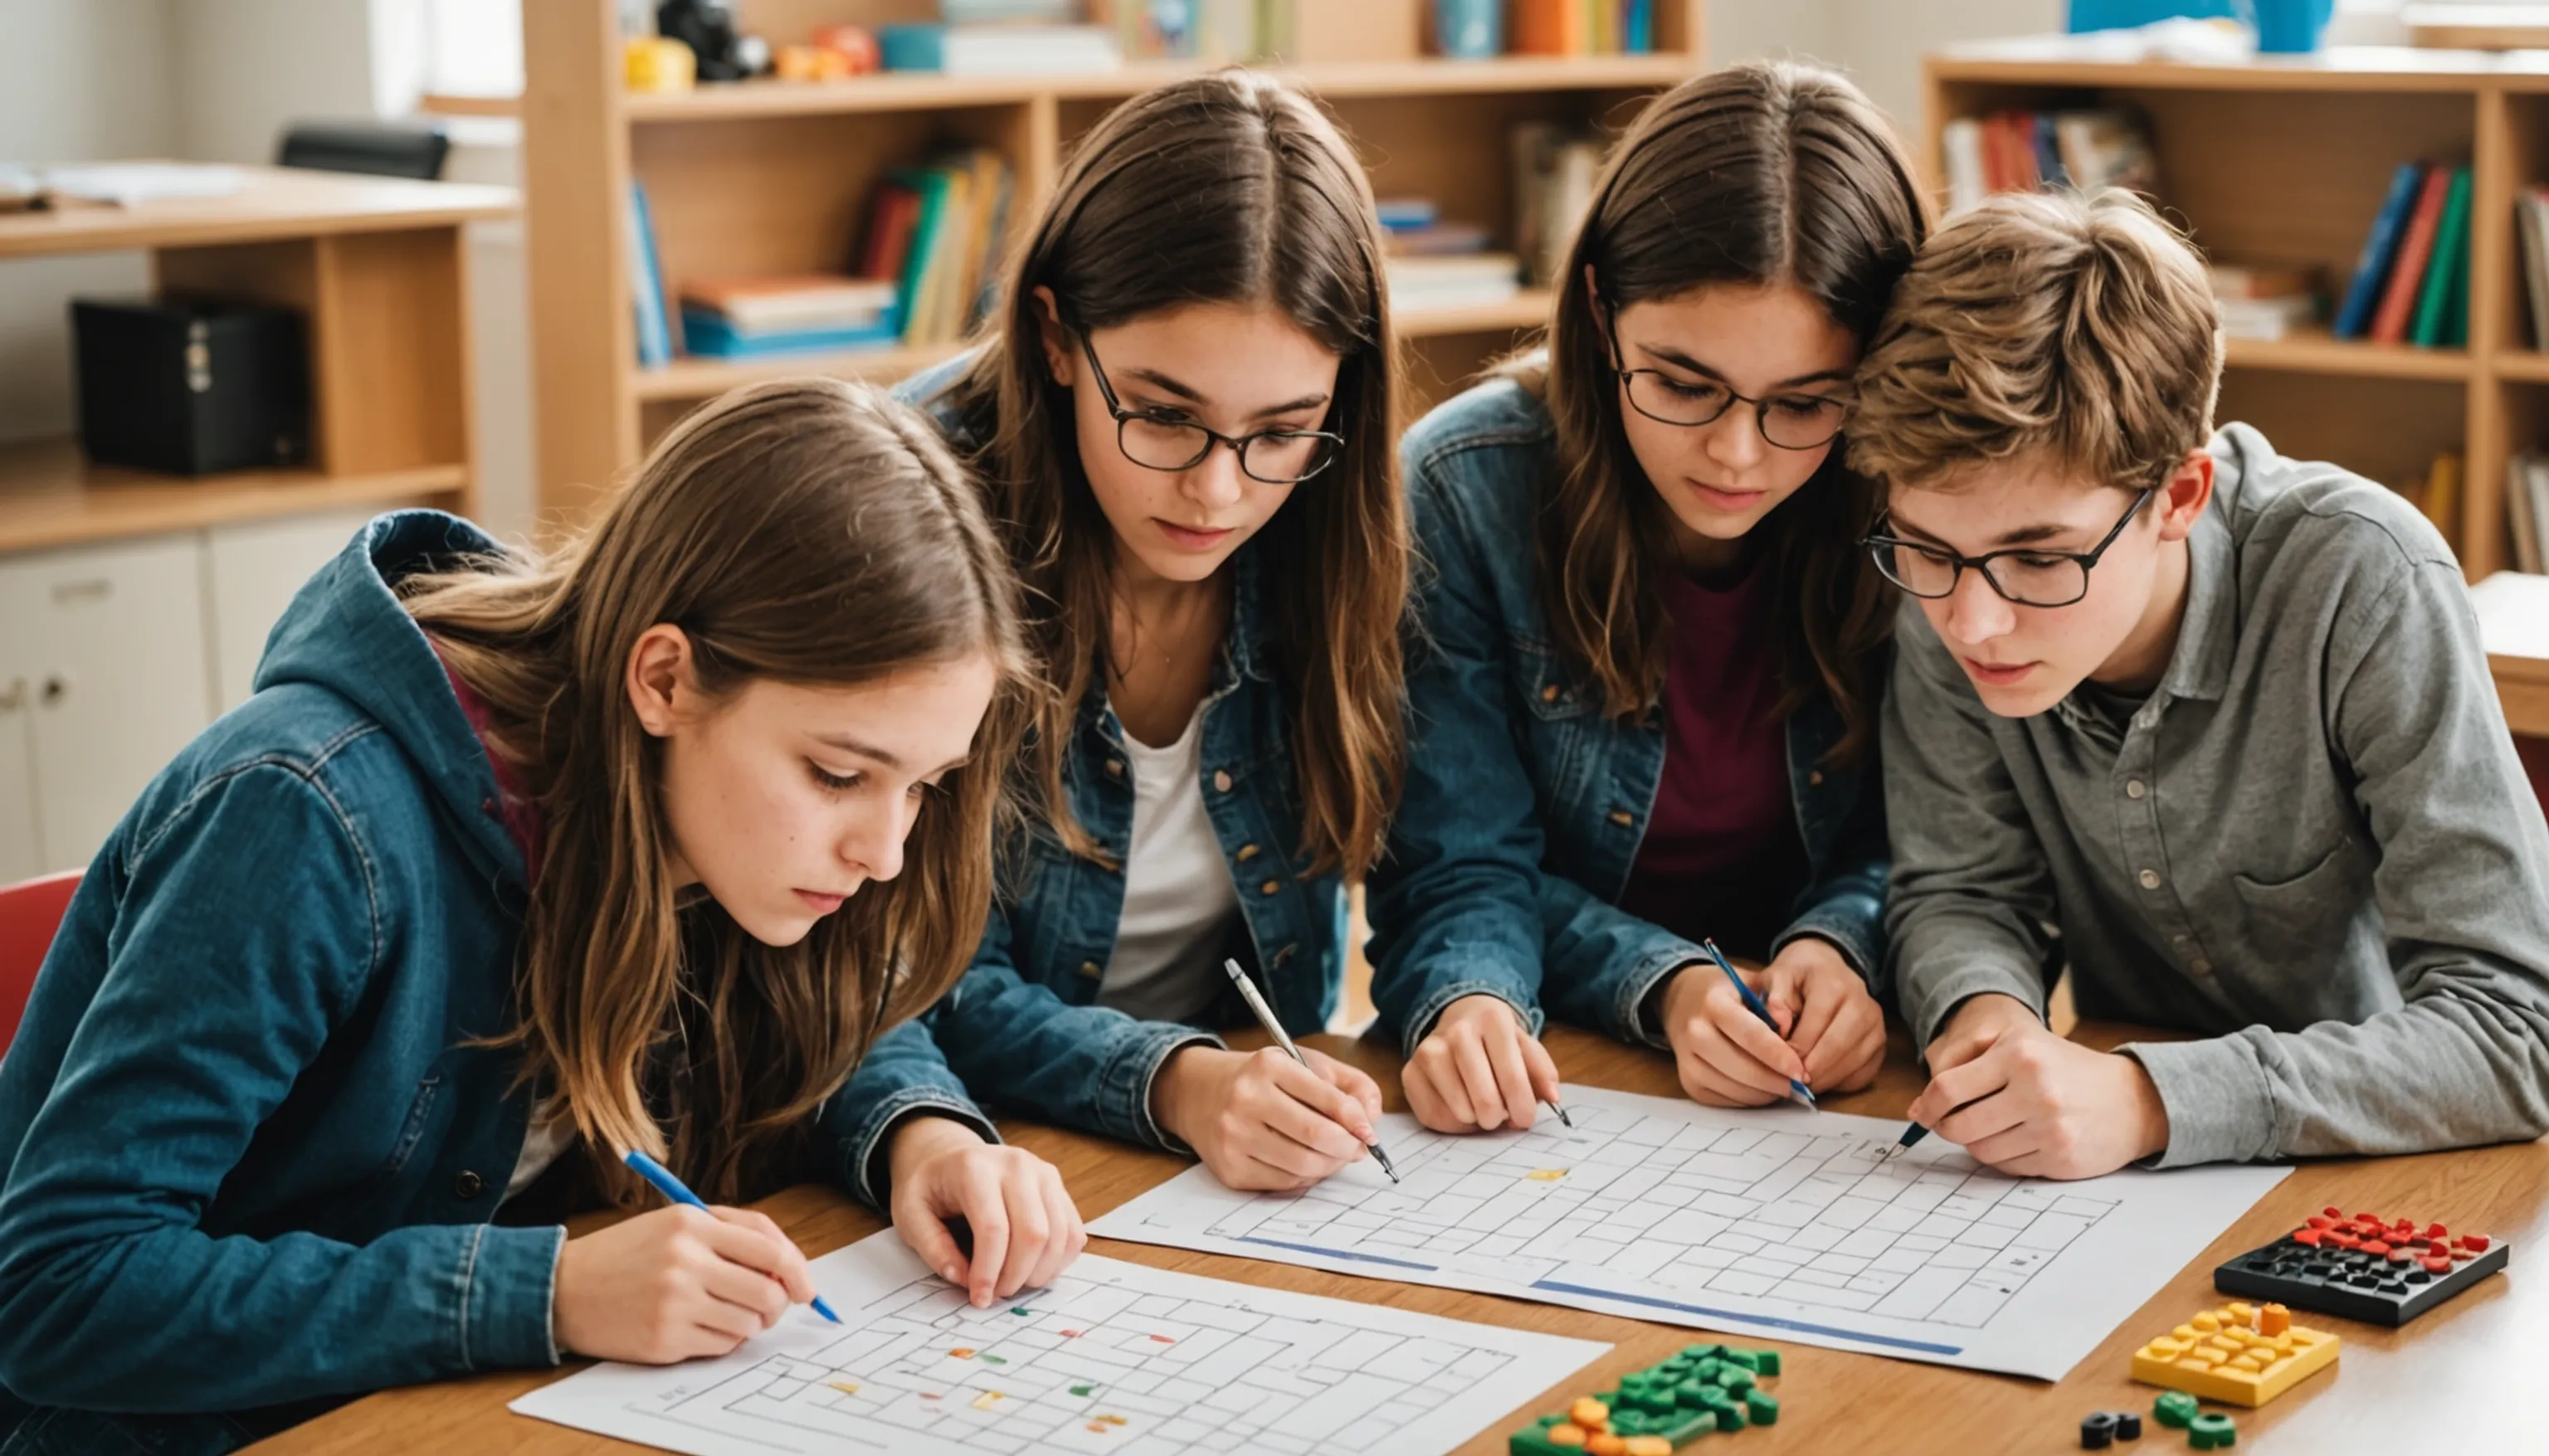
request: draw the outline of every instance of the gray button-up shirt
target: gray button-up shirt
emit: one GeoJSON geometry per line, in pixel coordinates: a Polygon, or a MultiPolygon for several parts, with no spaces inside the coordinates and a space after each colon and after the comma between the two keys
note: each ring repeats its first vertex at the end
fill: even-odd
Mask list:
{"type": "Polygon", "coordinates": [[[1992,715],[1914,603],[1907,602],[1882,742],[1894,857],[1889,922],[1901,1010],[1924,1046],[1964,998],[2001,991],[2043,1012],[2050,971],[2067,960],[2082,1016],[2191,1029],[2212,1040],[2131,1046],[2167,1106],[2171,1139],[2159,1165],[2296,1155],[2399,1152],[2540,1136],[2549,1126],[2549,829],[2513,753],[2456,561],[2430,524],[2394,493],[2332,466],[2280,458],[2254,428],[2232,424],[2216,437],[2217,493],[2190,539],[2189,597],[2162,682],[2138,708],[2080,694],[2026,720],[1992,715]]]}

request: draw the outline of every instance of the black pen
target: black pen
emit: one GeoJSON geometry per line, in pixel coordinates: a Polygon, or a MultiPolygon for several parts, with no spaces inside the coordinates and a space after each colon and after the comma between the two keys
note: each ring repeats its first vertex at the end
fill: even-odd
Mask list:
{"type": "MultiPolygon", "coordinates": [[[[1235,958],[1225,958],[1225,968],[1252,1012],[1279,1046],[1307,1070],[1307,1060],[1282,1028],[1259,992],[1235,958]]],[[[1373,1158],[1395,1184],[1401,1181],[1389,1158],[1375,1139],[1366,1145],[1373,1158]]]]}

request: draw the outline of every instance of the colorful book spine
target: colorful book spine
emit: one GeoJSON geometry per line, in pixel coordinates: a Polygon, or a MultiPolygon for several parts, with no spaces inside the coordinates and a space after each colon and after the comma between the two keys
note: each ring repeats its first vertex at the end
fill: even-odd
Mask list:
{"type": "Polygon", "coordinates": [[[2444,344],[2449,332],[2447,317],[2454,289],[2467,266],[2469,218],[2471,203],[2472,171],[2466,166],[2453,172],[2410,331],[2410,340],[2419,346],[2434,347],[2444,344]]]}
{"type": "Polygon", "coordinates": [[[627,215],[630,231],[630,279],[639,364],[651,368],[669,363],[674,351],[666,294],[647,196],[642,185],[631,180],[627,215]]]}
{"type": "Polygon", "coordinates": [[[2369,335],[2375,342],[2404,343],[2419,288],[2432,255],[2452,173],[2439,167],[2426,172],[2369,335]]]}
{"type": "Polygon", "coordinates": [[[2421,188],[2425,168],[2418,162],[2403,163],[2394,174],[2391,187],[2369,230],[2332,331],[2337,339],[2356,339],[2366,336],[2403,237],[2407,219],[2421,188]]]}

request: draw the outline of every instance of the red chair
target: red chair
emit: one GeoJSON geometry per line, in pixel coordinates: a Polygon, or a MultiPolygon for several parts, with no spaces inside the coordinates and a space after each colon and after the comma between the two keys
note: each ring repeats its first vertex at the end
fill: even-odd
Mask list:
{"type": "Polygon", "coordinates": [[[4,1054],[20,1023],[41,966],[81,877],[81,871],[71,870],[0,888],[0,1054],[4,1054]]]}

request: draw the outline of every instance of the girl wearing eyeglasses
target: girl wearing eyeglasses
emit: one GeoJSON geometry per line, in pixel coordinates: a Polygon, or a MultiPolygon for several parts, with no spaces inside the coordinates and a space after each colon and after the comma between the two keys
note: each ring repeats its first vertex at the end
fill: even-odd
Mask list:
{"type": "Polygon", "coordinates": [[[1263,76],[1233,70],[1164,86],[1119,106],[1078,147],[1012,264],[995,326],[976,352],[905,385],[977,466],[1028,589],[1032,628],[1051,686],[1016,777],[1030,810],[1001,848],[1001,895],[969,974],[931,1017],[937,1046],[976,1095],[1056,1122],[1199,1156],[1228,1185],[1262,1190],[1302,1187],[1365,1155],[1380,1101],[1369,1077],[1317,1053],[1230,1052],[1211,1030],[1254,1024],[1223,965],[1235,960],[1292,1035],[1320,1031],[1335,1005],[1347,952],[1341,879],[1371,867],[1404,761],[1398,622],[1405,598],[1406,533],[1391,454],[1393,368],[1376,223],[1363,170],[1330,122],[1302,96],[1263,76]]]}
{"type": "Polygon", "coordinates": [[[1549,347],[1430,413],[1400,446],[1422,565],[1408,675],[1412,721],[1406,796],[1371,887],[1376,1005],[1412,1050],[1404,1084],[1416,1116],[1443,1132],[1529,1125],[1558,1078],[1537,1036],[1546,1014],[1672,1052],[1683,1089],[1702,1103],[1758,1106],[1790,1096],[1792,1080],[1823,1091],[1866,1086],[1883,1058],[1881,911],[1887,863],[1874,738],[1892,603],[1857,542],[1873,517],[1873,489],[1841,460],[1852,369],[1927,228],[1927,206],[1899,144],[1875,107],[1838,74],[1806,66],[1754,62],[1693,79],[1650,105],[1607,163],[1561,283],[1549,347]],[[1711,956],[1710,941],[1736,960],[1769,1014],[1766,1025],[1711,956]]]}

